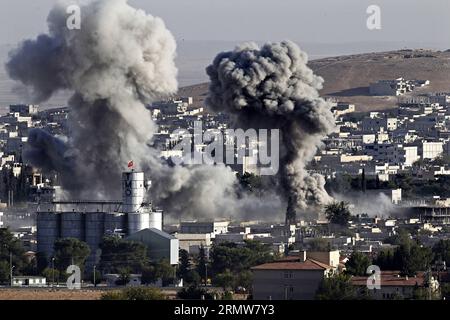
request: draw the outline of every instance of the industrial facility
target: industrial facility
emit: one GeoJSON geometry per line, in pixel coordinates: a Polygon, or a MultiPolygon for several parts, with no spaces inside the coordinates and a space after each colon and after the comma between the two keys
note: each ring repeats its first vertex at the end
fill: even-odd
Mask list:
{"type": "Polygon", "coordinates": [[[90,246],[91,254],[87,261],[87,267],[95,265],[100,257],[99,247],[105,235],[118,235],[123,237],[128,236],[145,229],[149,229],[163,231],[163,212],[153,208],[152,203],[146,199],[147,192],[151,185],[151,181],[145,181],[143,172],[137,172],[133,170],[129,172],[124,172],[122,176],[122,201],[91,201],[83,200],[61,201],[56,198],[49,202],[40,204],[37,211],[37,250],[49,260],[54,255],[54,244],[57,239],[64,238],[75,238],[85,242],[90,246]]]}

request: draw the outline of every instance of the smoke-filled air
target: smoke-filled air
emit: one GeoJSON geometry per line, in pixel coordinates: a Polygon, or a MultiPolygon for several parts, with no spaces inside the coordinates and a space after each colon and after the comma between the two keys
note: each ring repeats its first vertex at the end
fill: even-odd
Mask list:
{"type": "Polygon", "coordinates": [[[249,128],[279,128],[281,132],[280,163],[281,172],[279,176],[288,205],[286,219],[292,222],[298,211],[305,211],[309,205],[322,205],[332,200],[324,189],[325,181],[324,177],[318,174],[309,174],[305,166],[312,160],[321,144],[323,138],[334,130],[335,124],[334,117],[327,102],[319,96],[318,92],[322,87],[323,79],[315,75],[307,65],[307,55],[295,44],[289,41],[266,44],[260,47],[252,42],[239,46],[232,51],[220,53],[206,70],[211,81],[207,103],[213,109],[234,114],[235,126],[249,128]]]}
{"type": "Polygon", "coordinates": [[[158,129],[145,105],[155,100],[168,97],[177,92],[177,71],[174,61],[176,54],[176,41],[161,19],[149,15],[128,5],[126,0],[98,0],[81,6],[82,17],[81,30],[69,30],[66,26],[66,6],[58,5],[53,8],[48,17],[48,34],[39,35],[36,39],[23,41],[11,54],[6,68],[11,78],[28,87],[32,94],[34,103],[44,102],[60,90],[70,90],[74,94],[68,102],[70,108],[68,137],[55,137],[39,129],[31,130],[23,159],[47,172],[57,172],[62,186],[72,198],[92,199],[119,198],[121,174],[130,159],[134,161],[136,169],[145,171],[152,180],[152,199],[170,215],[189,217],[228,217],[232,216],[249,217],[273,214],[281,210],[280,198],[268,195],[263,199],[236,195],[237,180],[231,169],[223,165],[211,166],[170,166],[160,159],[158,150],[151,147],[151,137],[158,129]]]}

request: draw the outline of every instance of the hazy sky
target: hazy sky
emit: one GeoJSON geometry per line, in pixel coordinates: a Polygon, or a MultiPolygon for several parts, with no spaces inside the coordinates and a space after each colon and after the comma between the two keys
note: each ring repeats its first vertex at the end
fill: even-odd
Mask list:
{"type": "MultiPolygon", "coordinates": [[[[290,39],[300,42],[318,42],[323,43],[365,41],[397,41],[417,43],[435,43],[444,48],[450,47],[450,1],[446,0],[270,0],[129,0],[130,4],[143,9],[149,13],[163,18],[178,40],[273,40],[290,39]],[[366,9],[371,3],[381,6],[382,29],[378,31],[369,31],[366,27],[366,9]]],[[[46,30],[45,20],[50,7],[58,0],[0,0],[0,44],[13,43],[46,30]]]]}

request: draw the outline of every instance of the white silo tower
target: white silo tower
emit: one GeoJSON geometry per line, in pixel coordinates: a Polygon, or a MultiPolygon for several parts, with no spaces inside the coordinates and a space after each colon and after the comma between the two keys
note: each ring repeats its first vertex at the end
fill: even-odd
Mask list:
{"type": "Polygon", "coordinates": [[[145,197],[147,190],[151,183],[150,181],[145,181],[144,173],[131,171],[132,172],[124,172],[122,176],[122,188],[123,196],[122,211],[128,215],[128,233],[131,234],[147,228],[156,228],[162,231],[162,212],[158,211],[153,211],[151,204],[145,202],[145,197]]]}
{"type": "Polygon", "coordinates": [[[122,201],[123,199],[122,208],[123,212],[128,213],[135,213],[139,212],[143,204],[146,191],[144,177],[144,173],[131,171],[132,172],[123,172],[122,179],[122,201]]]}

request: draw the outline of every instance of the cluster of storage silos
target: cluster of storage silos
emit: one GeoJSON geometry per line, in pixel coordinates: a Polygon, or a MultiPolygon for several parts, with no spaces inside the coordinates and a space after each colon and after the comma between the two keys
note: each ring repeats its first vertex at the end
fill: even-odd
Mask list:
{"type": "MultiPolygon", "coordinates": [[[[147,190],[147,186],[151,183],[144,181],[144,172],[123,172],[122,187],[123,195],[121,208],[118,212],[104,211],[96,211],[98,212],[76,210],[70,211],[62,211],[56,210],[61,205],[54,201],[54,210],[45,211],[37,213],[37,230],[38,252],[44,252],[49,260],[53,255],[55,241],[60,238],[75,238],[85,242],[91,247],[91,256],[89,260],[95,263],[96,257],[96,253],[101,243],[103,238],[106,234],[119,233],[129,235],[147,228],[155,228],[162,231],[163,225],[163,212],[159,210],[153,210],[151,203],[145,203],[145,197],[147,190]]],[[[78,206],[84,202],[81,201],[75,201],[78,206]]],[[[99,200],[98,205],[100,206],[102,202],[99,200]]]]}

